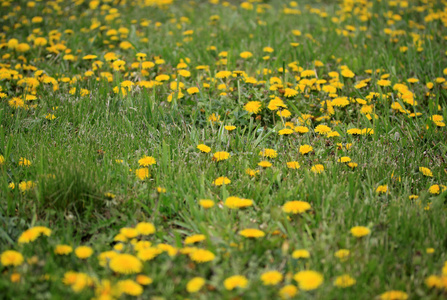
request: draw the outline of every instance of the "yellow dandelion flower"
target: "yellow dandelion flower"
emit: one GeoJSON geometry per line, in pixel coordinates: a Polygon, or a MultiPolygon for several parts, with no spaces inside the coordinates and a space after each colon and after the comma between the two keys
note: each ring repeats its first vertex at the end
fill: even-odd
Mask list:
{"type": "Polygon", "coordinates": [[[313,166],[312,165],[311,171],[314,173],[319,174],[323,172],[324,170],[324,166],[320,164],[318,164],[313,166]]]}
{"type": "Polygon", "coordinates": [[[264,235],[266,234],[262,231],[257,229],[244,229],[239,232],[239,236],[240,235],[247,238],[258,238],[266,236],[264,235]]]}
{"type": "Polygon", "coordinates": [[[201,144],[197,145],[197,150],[198,148],[201,152],[208,153],[211,151],[211,150],[212,149],[204,144],[201,144]]]}
{"type": "Polygon", "coordinates": [[[303,201],[288,201],[283,205],[282,210],[286,213],[296,214],[300,213],[299,214],[306,212],[306,211],[311,209],[311,205],[307,202],[303,201]]]}
{"type": "Polygon", "coordinates": [[[402,291],[394,290],[390,291],[388,291],[380,295],[379,299],[382,300],[407,300],[408,298],[408,294],[402,291]]]}
{"type": "Polygon", "coordinates": [[[283,280],[283,276],[280,272],[276,271],[268,271],[266,272],[265,272],[261,275],[261,279],[264,285],[276,285],[283,280]]]}
{"type": "Polygon", "coordinates": [[[365,236],[370,235],[371,231],[369,228],[362,226],[355,226],[350,229],[351,234],[355,237],[360,238],[365,236]]]}
{"type": "Polygon", "coordinates": [[[73,250],[73,248],[71,246],[67,245],[57,245],[54,250],[54,253],[58,255],[66,255],[70,254],[73,250]]]}
{"type": "Polygon", "coordinates": [[[291,161],[293,162],[288,162],[286,163],[288,168],[291,169],[298,169],[300,168],[300,164],[296,161],[291,161]]]}
{"type": "Polygon", "coordinates": [[[228,277],[228,278],[224,280],[224,287],[228,290],[232,290],[236,288],[246,288],[248,284],[248,281],[246,277],[241,275],[233,275],[235,276],[228,277]]]}
{"type": "Polygon", "coordinates": [[[386,185],[381,185],[377,187],[376,192],[377,194],[386,193],[388,190],[388,186],[386,185]]]}
{"type": "Polygon", "coordinates": [[[142,271],[143,265],[139,259],[132,255],[128,254],[118,254],[118,255],[112,258],[109,264],[109,266],[114,272],[122,274],[131,274],[138,273],[142,271]]]}
{"type": "Polygon", "coordinates": [[[347,261],[350,255],[350,251],[347,249],[341,249],[337,251],[336,251],[334,255],[335,257],[339,258],[341,262],[347,261]]]}
{"type": "Polygon", "coordinates": [[[227,198],[226,199],[224,205],[229,208],[234,209],[243,208],[248,207],[253,205],[253,200],[240,198],[239,197],[231,196],[227,198]]]}
{"type": "Polygon", "coordinates": [[[186,288],[189,293],[195,293],[199,291],[204,285],[205,283],[205,279],[201,277],[195,277],[188,281],[186,288]]]}
{"type": "Polygon", "coordinates": [[[23,255],[19,252],[14,250],[7,250],[3,252],[2,253],[0,257],[1,264],[6,267],[9,266],[18,266],[22,264],[24,260],[24,259],[23,255]]]}
{"type": "Polygon", "coordinates": [[[282,300],[283,299],[288,299],[293,298],[297,295],[298,291],[298,289],[296,286],[292,285],[287,285],[280,289],[279,294],[282,300]]]}
{"type": "Polygon", "coordinates": [[[227,177],[219,177],[213,181],[212,184],[216,186],[218,186],[227,185],[231,183],[231,180],[227,177]]]}
{"type": "Polygon", "coordinates": [[[142,250],[138,251],[137,256],[141,261],[148,261],[153,259],[162,253],[163,253],[163,250],[158,248],[152,247],[147,247],[149,248],[140,249],[142,250]]]}
{"type": "Polygon", "coordinates": [[[217,162],[221,161],[226,160],[230,157],[230,154],[229,153],[224,151],[219,151],[221,152],[217,152],[213,154],[213,160],[217,162]]]}
{"type": "Polygon", "coordinates": [[[310,252],[308,250],[304,249],[296,249],[292,254],[292,258],[296,259],[305,258],[309,258],[310,256],[310,252]]]}
{"type": "Polygon", "coordinates": [[[268,168],[272,166],[272,164],[268,161],[262,161],[258,163],[259,166],[264,168],[268,168]]]}
{"type": "Polygon", "coordinates": [[[193,235],[186,238],[185,239],[184,241],[185,245],[192,244],[202,241],[204,241],[206,238],[206,236],[202,234],[196,234],[198,235],[193,235]]]}
{"type": "Polygon", "coordinates": [[[200,199],[199,201],[199,205],[206,209],[213,207],[215,204],[213,200],[207,199],[200,199]]]}
{"type": "Polygon", "coordinates": [[[208,250],[204,249],[196,249],[198,250],[194,251],[189,255],[191,259],[192,260],[198,263],[210,262],[211,261],[215,259],[215,254],[208,250]]]}
{"type": "Polygon", "coordinates": [[[429,177],[433,177],[433,174],[431,170],[427,168],[423,167],[419,167],[419,172],[420,172],[425,176],[429,177]]]}
{"type": "Polygon", "coordinates": [[[298,284],[299,288],[302,290],[306,291],[313,290],[317,288],[323,283],[324,279],[323,275],[318,272],[311,270],[304,270],[306,271],[301,271],[295,274],[293,278],[298,284]]]}
{"type": "Polygon", "coordinates": [[[136,282],[141,285],[148,285],[152,283],[153,281],[153,279],[148,276],[140,274],[136,276],[136,282]]]}
{"type": "Polygon", "coordinates": [[[154,225],[152,223],[146,222],[141,222],[137,224],[135,228],[139,235],[149,235],[155,233],[156,230],[154,225]]]}
{"type": "Polygon", "coordinates": [[[261,103],[260,101],[250,101],[244,105],[244,109],[248,112],[252,114],[257,114],[261,109],[262,104],[261,103]]]}
{"type": "Polygon", "coordinates": [[[132,280],[128,279],[126,280],[122,280],[117,283],[118,288],[122,293],[133,296],[138,296],[142,294],[143,292],[143,287],[139,284],[132,280]]]}
{"type": "Polygon", "coordinates": [[[75,249],[75,254],[78,258],[83,259],[89,258],[93,253],[93,249],[91,247],[85,246],[80,246],[75,249]]]}
{"type": "Polygon", "coordinates": [[[299,152],[304,155],[309,153],[313,151],[313,147],[309,145],[301,145],[299,149],[299,152]]]}
{"type": "Polygon", "coordinates": [[[352,286],[356,283],[356,280],[349,275],[347,274],[343,274],[345,275],[338,276],[334,281],[334,285],[341,288],[346,288],[352,286]]]}
{"type": "Polygon", "coordinates": [[[140,166],[145,167],[155,164],[156,164],[156,161],[154,157],[150,156],[145,156],[138,161],[138,162],[140,166]]]}
{"type": "Polygon", "coordinates": [[[149,177],[149,169],[147,168],[140,168],[135,170],[136,177],[141,180],[143,180],[149,177]]]}

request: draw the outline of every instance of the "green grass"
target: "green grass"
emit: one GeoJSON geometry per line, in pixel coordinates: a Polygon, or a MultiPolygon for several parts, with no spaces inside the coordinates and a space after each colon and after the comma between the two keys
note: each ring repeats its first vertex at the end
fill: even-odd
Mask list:
{"type": "MultiPolygon", "coordinates": [[[[90,299],[97,296],[105,279],[118,288],[124,279],[136,280],[137,274],[120,275],[97,258],[104,250],[139,255],[130,236],[126,242],[114,240],[123,227],[134,227],[140,222],[153,222],[157,231],[152,235],[135,237],[165,251],[144,265],[140,273],[148,276],[154,281],[138,292],[140,299],[277,299],[285,285],[298,286],[297,299],[390,299],[382,294],[393,289],[407,293],[408,299],[440,299],[446,297],[446,213],[447,151],[445,121],[447,117],[446,51],[445,3],[438,1],[395,1],[297,1],[297,7],[286,1],[253,2],[254,10],[243,9],[239,2],[177,1],[170,5],[150,5],[153,1],[102,1],[98,7],[89,7],[97,1],[36,2],[34,8],[27,8],[27,1],[1,2],[0,65],[0,154],[4,159],[0,166],[0,292],[9,299],[90,299]],[[292,277],[301,270],[317,270],[324,278],[322,285],[306,292],[292,277]],[[113,91],[123,82],[154,81],[157,74],[171,75],[169,80],[149,89],[134,85],[126,95],[113,91]],[[65,256],[53,253],[59,244],[92,246],[93,255],[83,261],[73,252],[65,256]],[[216,255],[212,262],[198,263],[183,253],[191,246],[207,249],[216,255]],[[53,232],[28,243],[17,242],[24,231],[37,226],[49,227],[53,232]],[[286,214],[281,206],[294,199],[308,202],[312,208],[301,215],[286,214]],[[223,204],[230,195],[253,200],[253,207],[231,210],[223,204]],[[149,178],[137,179],[138,160],[146,155],[154,157],[157,163],[148,167],[149,178]],[[291,117],[280,117],[267,106],[272,97],[281,97],[291,117]],[[243,275],[249,280],[246,288],[225,289],[224,280],[233,275],[243,275]],[[264,285],[260,277],[267,270],[277,270],[285,277],[275,286],[264,285]],[[16,267],[8,264],[5,253],[8,249],[21,252],[25,261],[16,267]],[[310,129],[305,134],[280,135],[287,122],[310,129]],[[186,285],[193,277],[202,277],[206,283],[197,293],[188,293],[186,285]],[[165,60],[144,71],[138,65],[136,53],[147,53],[146,61],[165,60]],[[112,51],[124,62],[125,70],[116,70],[103,56],[112,51]],[[346,288],[334,286],[335,278],[348,273],[357,283],[346,288]],[[266,235],[258,239],[242,237],[238,232],[249,227],[262,230],[266,235]],[[358,239],[349,232],[353,226],[366,226],[372,233],[358,239]],[[246,75],[221,79],[215,76],[220,70],[244,71],[246,75]],[[314,132],[319,124],[327,125],[340,136],[330,137],[314,132]],[[202,233],[207,239],[195,245],[184,245],[185,237],[202,233]],[[319,82],[304,82],[300,72],[313,69],[319,82]],[[250,101],[261,101],[261,111],[252,114],[243,107],[250,101]],[[349,104],[344,107],[327,106],[335,97],[347,97],[349,104]],[[186,62],[191,77],[177,76],[179,62],[186,62]],[[218,162],[211,158],[218,150],[230,153],[230,159],[218,162]],[[293,259],[292,252],[298,249],[308,249],[310,258],[293,259]],[[374,129],[372,135],[350,135],[348,129],[374,129]],[[183,98],[171,89],[170,82],[184,83],[183,98]],[[27,89],[21,79],[35,77],[41,84],[27,89]],[[339,249],[349,249],[350,257],[344,262],[334,255],[339,249]],[[261,158],[262,149],[276,149],[277,158],[261,158]],[[362,110],[364,106],[354,99],[363,99],[372,108],[370,120],[362,110]],[[216,205],[208,210],[199,205],[199,199],[212,199],[216,205]],[[219,176],[227,176],[232,183],[221,186],[212,185],[219,176]],[[63,280],[69,270],[79,273],[71,285],[63,280]],[[359,165],[353,169],[337,160],[346,156],[359,165]],[[29,44],[30,49],[21,53],[11,40],[29,44]],[[434,288],[425,280],[431,275],[438,275],[439,286],[434,288]],[[314,150],[305,156],[298,149],[308,143],[314,150]],[[284,97],[285,87],[299,91],[295,97],[284,97]],[[202,153],[196,148],[200,143],[211,147],[211,153],[202,153]],[[356,74],[352,79],[342,75],[343,65],[356,74]],[[36,37],[45,37],[47,46],[33,45],[36,37]],[[325,172],[314,174],[311,167],[322,163],[325,172]],[[263,159],[272,162],[270,169],[257,166],[263,159]],[[287,162],[298,161],[300,169],[288,169],[287,162]],[[25,101],[17,108],[11,102],[15,96],[25,101]],[[173,255],[161,244],[167,244],[180,251],[173,255]],[[199,94],[189,95],[186,88],[199,87],[199,94]],[[419,167],[430,168],[433,177],[425,176],[419,167]],[[378,82],[385,75],[391,86],[381,86],[378,82]],[[439,194],[428,190],[435,184],[442,186],[439,194]],[[336,85],[335,96],[322,88],[336,85]],[[410,105],[407,92],[411,92],[417,105],[410,105]],[[244,50],[254,55],[247,59],[239,57],[244,50]],[[377,187],[387,185],[387,193],[377,193],[377,187]],[[31,166],[20,165],[20,158],[29,159],[31,166]],[[286,14],[285,8],[299,10],[299,14],[286,14]],[[131,49],[120,47],[122,41],[130,41],[131,49]],[[278,88],[269,80],[273,77],[282,82],[278,88]],[[247,168],[259,171],[254,177],[246,173],[247,168]],[[245,77],[255,77],[256,84],[245,82],[245,77]],[[92,65],[94,60],[104,62],[99,69],[92,65]],[[98,56],[92,61],[82,59],[89,54],[98,56]],[[110,83],[100,72],[110,72],[110,83]],[[312,115],[308,123],[302,120],[304,114],[312,115]],[[43,17],[40,23],[31,22],[35,16],[43,17]],[[220,116],[218,121],[209,121],[212,114],[220,116]],[[237,127],[231,132],[224,128],[229,124],[237,127]],[[95,28],[91,27],[95,19],[102,23],[95,28]],[[262,52],[268,46],[274,49],[273,53],[262,52]],[[219,15],[219,21],[210,21],[212,15],[219,15]],[[221,51],[228,52],[225,65],[221,51]],[[349,151],[339,145],[353,144],[349,151]],[[301,35],[295,36],[291,30],[301,30],[301,35]],[[74,60],[67,60],[66,54],[74,54],[74,60]],[[109,29],[122,30],[111,36],[109,29]],[[366,87],[355,87],[365,79],[366,87]],[[330,72],[339,72],[336,81],[330,72]],[[91,280],[81,281],[85,273],[91,280]],[[443,120],[436,124],[433,115],[443,120]],[[34,94],[37,100],[25,100],[34,94]],[[397,83],[408,86],[399,90],[397,83]],[[55,120],[45,118],[54,113],[55,120]],[[55,44],[63,47],[53,51],[55,44]],[[208,69],[196,70],[206,64],[208,69]]],[[[123,286],[112,297],[133,298],[123,286]]]]}

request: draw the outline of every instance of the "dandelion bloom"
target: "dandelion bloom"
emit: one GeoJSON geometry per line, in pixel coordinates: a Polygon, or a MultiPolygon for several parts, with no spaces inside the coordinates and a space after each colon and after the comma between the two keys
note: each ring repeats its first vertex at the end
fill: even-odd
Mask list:
{"type": "Polygon", "coordinates": [[[338,160],[338,162],[344,163],[352,161],[351,160],[351,158],[346,156],[342,157],[341,156],[338,160]]]}
{"type": "Polygon", "coordinates": [[[345,275],[338,276],[334,281],[334,285],[341,288],[346,288],[352,286],[356,283],[356,280],[349,275],[347,274],[343,274],[345,275]]]}
{"type": "Polygon", "coordinates": [[[89,257],[93,254],[93,250],[91,247],[85,246],[80,246],[75,249],[75,254],[78,258],[83,259],[85,259],[89,257]]]}
{"type": "Polygon", "coordinates": [[[149,261],[153,259],[162,253],[163,253],[163,250],[153,247],[149,247],[147,248],[141,249],[137,254],[138,259],[139,259],[144,262],[145,261],[149,261]]]}
{"type": "Polygon", "coordinates": [[[268,272],[264,272],[261,276],[261,279],[264,285],[275,285],[282,281],[283,277],[283,276],[280,272],[276,271],[266,271],[268,272]]]}
{"type": "Polygon", "coordinates": [[[359,129],[357,128],[354,128],[347,130],[347,133],[351,135],[359,135],[363,132],[359,129]]]}
{"type": "Polygon", "coordinates": [[[257,229],[244,229],[239,232],[239,236],[240,235],[247,238],[258,238],[266,236],[264,235],[266,234],[262,231],[257,229]]]}
{"type": "Polygon", "coordinates": [[[135,170],[136,177],[141,180],[143,180],[149,177],[149,169],[147,168],[140,168],[135,170]]]}
{"type": "Polygon", "coordinates": [[[346,165],[352,169],[356,168],[358,165],[358,164],[354,162],[350,162],[346,165]]]}
{"type": "Polygon", "coordinates": [[[255,177],[259,172],[259,170],[256,170],[248,168],[245,171],[245,173],[251,177],[255,177]]]}
{"type": "Polygon", "coordinates": [[[341,249],[336,252],[335,252],[334,256],[338,258],[343,262],[347,260],[348,259],[350,255],[350,251],[347,249],[341,249]]]}
{"type": "Polygon", "coordinates": [[[296,249],[292,254],[292,258],[296,259],[305,258],[309,258],[310,256],[310,252],[308,250],[304,249],[296,249]]]}
{"type": "Polygon", "coordinates": [[[7,250],[3,252],[2,253],[0,257],[1,264],[6,267],[7,266],[18,266],[22,264],[24,260],[23,256],[20,252],[13,250],[7,250]]]}
{"type": "Polygon", "coordinates": [[[287,285],[280,289],[279,294],[282,299],[288,299],[292,298],[296,296],[298,292],[298,288],[296,286],[292,285],[287,285]]]}
{"type": "Polygon", "coordinates": [[[25,158],[21,157],[19,160],[19,166],[30,166],[32,164],[31,161],[25,158]]]}
{"type": "Polygon", "coordinates": [[[408,299],[408,294],[402,291],[394,290],[390,291],[388,291],[380,295],[379,299],[382,300],[404,300],[408,299]]]}
{"type": "Polygon", "coordinates": [[[190,258],[194,261],[198,263],[210,262],[211,261],[215,259],[215,254],[208,250],[204,249],[197,249],[197,250],[190,253],[190,258]]]}
{"type": "Polygon", "coordinates": [[[3,155],[0,155],[0,166],[4,164],[5,163],[5,159],[3,155]]]}
{"type": "Polygon", "coordinates": [[[148,276],[140,274],[141,275],[137,275],[136,280],[137,283],[141,285],[148,285],[152,283],[153,281],[153,279],[148,276]]]}
{"type": "Polygon", "coordinates": [[[217,162],[221,161],[226,160],[230,157],[230,154],[229,153],[224,151],[219,151],[221,152],[217,152],[213,154],[213,160],[217,161],[217,162]]]}
{"type": "Polygon", "coordinates": [[[323,275],[318,272],[311,270],[304,270],[306,271],[301,271],[295,274],[293,278],[298,284],[299,288],[306,291],[313,290],[317,288],[323,283],[324,279],[323,275]]]}
{"type": "Polygon", "coordinates": [[[318,164],[313,166],[312,165],[311,171],[317,174],[319,174],[323,172],[324,170],[324,166],[320,164],[318,164]]]}
{"type": "Polygon", "coordinates": [[[140,166],[146,167],[151,165],[156,164],[156,161],[154,157],[150,156],[145,156],[138,161],[138,162],[140,166]]]}
{"type": "Polygon", "coordinates": [[[420,172],[425,176],[429,177],[433,177],[433,174],[431,170],[427,168],[423,167],[419,167],[419,172],[420,172]]]}
{"type": "Polygon", "coordinates": [[[54,250],[54,253],[58,255],[66,255],[70,254],[73,250],[71,246],[67,245],[57,245],[54,250]]]}
{"type": "Polygon", "coordinates": [[[240,198],[239,197],[231,196],[230,195],[225,201],[224,205],[229,208],[234,209],[243,208],[248,207],[253,205],[253,200],[240,198]]]}
{"type": "Polygon", "coordinates": [[[196,234],[198,235],[193,235],[186,238],[185,237],[185,242],[184,240],[185,245],[192,244],[202,241],[206,239],[206,236],[202,234],[196,234]]]}
{"type": "Polygon", "coordinates": [[[135,228],[139,235],[149,235],[155,233],[156,230],[154,225],[152,223],[146,222],[139,222],[135,228]]]}
{"type": "Polygon", "coordinates": [[[247,59],[252,57],[253,55],[252,53],[248,51],[243,51],[245,52],[240,53],[240,57],[244,59],[247,59]]]}
{"type": "Polygon", "coordinates": [[[314,131],[319,134],[322,135],[327,135],[330,131],[331,133],[332,129],[326,125],[322,124],[321,124],[317,126],[314,131]]]}
{"type": "Polygon", "coordinates": [[[303,201],[288,201],[283,205],[282,209],[285,213],[298,214],[304,213],[306,211],[311,209],[311,205],[307,202],[303,201]]]}
{"type": "Polygon", "coordinates": [[[272,164],[268,161],[262,161],[258,163],[259,166],[264,168],[268,168],[272,166],[272,164]]]}
{"type": "Polygon", "coordinates": [[[303,134],[309,132],[309,129],[307,127],[303,126],[297,126],[294,128],[295,132],[301,133],[303,134]]]}
{"type": "Polygon", "coordinates": [[[215,204],[213,200],[207,199],[200,199],[199,201],[199,205],[206,209],[213,207],[215,204]]]}
{"type": "Polygon", "coordinates": [[[300,168],[300,164],[296,161],[291,161],[293,162],[287,162],[286,164],[289,169],[298,169],[300,168]]]}
{"type": "Polygon", "coordinates": [[[212,149],[204,144],[201,144],[197,145],[197,150],[198,148],[201,152],[208,153],[211,151],[211,150],[212,149]]]}
{"type": "Polygon", "coordinates": [[[353,78],[355,75],[355,73],[354,73],[350,70],[346,68],[347,69],[342,70],[341,75],[346,78],[353,78]]]}
{"type": "Polygon", "coordinates": [[[235,276],[228,277],[228,278],[224,280],[224,287],[228,290],[232,290],[235,288],[244,288],[248,285],[248,281],[246,277],[241,275],[233,275],[235,276]]]}
{"type": "Polygon", "coordinates": [[[351,234],[355,237],[360,238],[368,235],[372,232],[371,231],[369,228],[362,226],[355,226],[350,229],[351,234]]]}
{"type": "Polygon", "coordinates": [[[313,151],[313,147],[309,145],[305,144],[306,145],[301,145],[299,149],[299,152],[304,155],[309,153],[313,151]]]}
{"type": "Polygon", "coordinates": [[[261,102],[259,101],[250,101],[244,105],[244,109],[248,112],[252,114],[257,114],[261,109],[261,102]]]}
{"type": "Polygon", "coordinates": [[[285,128],[278,131],[279,136],[280,135],[289,135],[293,133],[294,131],[292,129],[288,128],[285,128]]]}
{"type": "Polygon", "coordinates": [[[186,288],[189,293],[193,293],[197,292],[202,288],[205,283],[205,279],[201,277],[195,277],[189,281],[188,282],[186,288]]]}
{"type": "Polygon", "coordinates": [[[227,177],[219,177],[213,181],[212,184],[216,186],[218,186],[227,185],[231,183],[231,180],[227,177]]]}
{"type": "Polygon", "coordinates": [[[215,77],[221,79],[227,78],[231,76],[232,74],[232,72],[230,71],[221,71],[217,73],[216,73],[215,77]]]}
{"type": "Polygon", "coordinates": [[[37,239],[40,235],[50,236],[52,231],[49,228],[41,226],[37,226],[31,228],[27,230],[22,233],[18,240],[18,243],[28,243],[33,241],[37,239]]]}
{"type": "Polygon", "coordinates": [[[131,274],[138,273],[142,271],[143,265],[141,261],[139,259],[132,255],[128,254],[118,254],[118,255],[111,259],[109,265],[112,270],[117,273],[124,274],[131,274]]]}
{"type": "Polygon", "coordinates": [[[288,98],[291,98],[296,96],[297,94],[298,96],[298,91],[294,89],[288,88],[287,87],[284,91],[284,96],[288,98]]]}
{"type": "Polygon", "coordinates": [[[429,187],[429,192],[430,194],[434,194],[435,195],[445,191],[447,187],[445,185],[441,185],[435,184],[437,185],[433,185],[429,187]]]}
{"type": "Polygon", "coordinates": [[[143,287],[139,284],[132,280],[128,279],[126,280],[124,280],[118,281],[117,285],[120,292],[121,292],[128,295],[134,296],[138,296],[142,294],[143,292],[143,287]]]}
{"type": "Polygon", "coordinates": [[[376,192],[376,193],[380,194],[381,193],[386,193],[388,190],[388,186],[386,185],[381,185],[377,187],[376,192]]]}
{"type": "Polygon", "coordinates": [[[259,155],[264,157],[275,158],[277,157],[277,153],[276,150],[272,149],[268,149],[267,147],[267,149],[263,149],[263,150],[259,152],[259,155]]]}
{"type": "Polygon", "coordinates": [[[227,125],[229,126],[224,126],[224,128],[228,131],[232,131],[237,128],[235,127],[237,126],[227,125]]]}

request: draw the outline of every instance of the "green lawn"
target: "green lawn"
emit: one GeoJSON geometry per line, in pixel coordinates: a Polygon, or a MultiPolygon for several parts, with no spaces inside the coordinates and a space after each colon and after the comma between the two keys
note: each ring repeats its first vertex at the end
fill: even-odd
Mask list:
{"type": "Polygon", "coordinates": [[[18,299],[447,299],[447,134],[445,123],[447,116],[447,1],[430,0],[388,1],[349,0],[339,1],[230,1],[136,0],[16,1],[0,0],[0,298],[18,299]]]}

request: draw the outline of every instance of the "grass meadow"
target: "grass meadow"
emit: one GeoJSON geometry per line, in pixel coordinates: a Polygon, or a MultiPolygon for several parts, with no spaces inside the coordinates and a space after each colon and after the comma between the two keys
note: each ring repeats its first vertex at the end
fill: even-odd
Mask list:
{"type": "Polygon", "coordinates": [[[376,299],[447,299],[447,134],[445,123],[447,116],[447,1],[430,0],[387,1],[372,0],[308,1],[90,0],[18,1],[0,0],[0,299],[376,299]]]}

